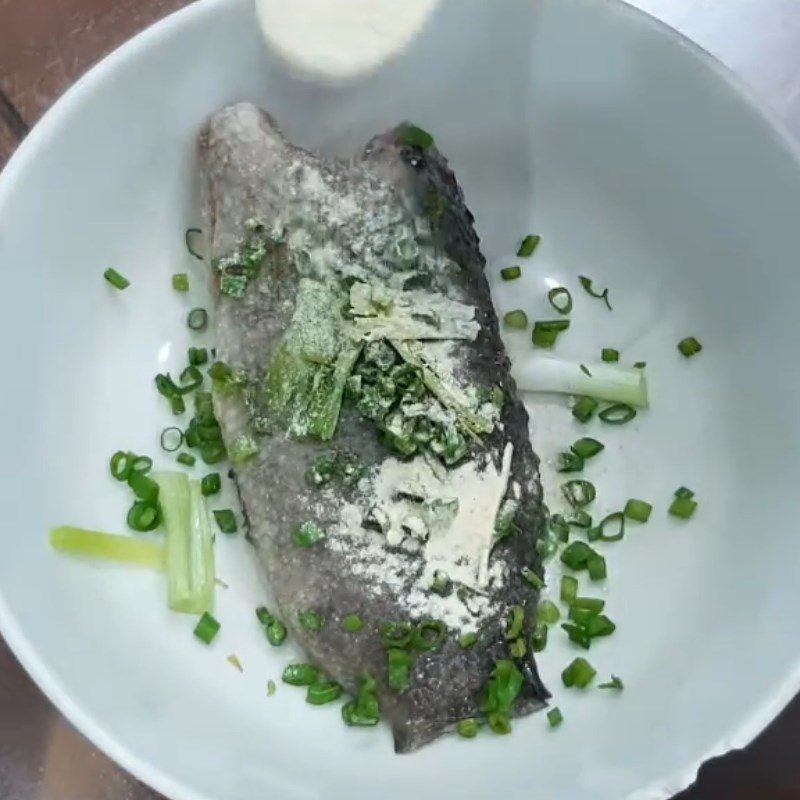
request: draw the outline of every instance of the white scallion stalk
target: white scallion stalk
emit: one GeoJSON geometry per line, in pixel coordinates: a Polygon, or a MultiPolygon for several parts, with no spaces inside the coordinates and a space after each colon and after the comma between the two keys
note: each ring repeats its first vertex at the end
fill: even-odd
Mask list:
{"type": "Polygon", "coordinates": [[[625,403],[636,408],[648,408],[647,384],[644,369],[622,367],[616,364],[571,362],[549,356],[535,354],[513,363],[512,373],[521,391],[556,393],[591,397],[597,400],[625,403]]]}
{"type": "Polygon", "coordinates": [[[172,610],[186,613],[199,614],[212,609],[214,586],[214,558],[210,523],[199,483],[195,481],[190,482],[185,473],[163,472],[152,475],[160,487],[159,496],[167,538],[166,546],[167,557],[168,603],[172,610]]]}

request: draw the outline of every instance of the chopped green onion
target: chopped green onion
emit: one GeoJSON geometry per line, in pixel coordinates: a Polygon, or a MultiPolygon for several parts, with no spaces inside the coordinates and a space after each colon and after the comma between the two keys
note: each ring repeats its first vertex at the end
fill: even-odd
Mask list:
{"type": "Polygon", "coordinates": [[[652,511],[652,505],[644,501],[635,499],[629,499],[626,504],[624,509],[624,513],[627,518],[638,522],[645,523],[649,520],[650,515],[652,511]]]}
{"type": "Polygon", "coordinates": [[[382,640],[385,645],[391,647],[407,647],[411,642],[413,632],[413,628],[409,623],[403,622],[388,621],[381,624],[379,631],[382,640]]]}
{"type": "Polygon", "coordinates": [[[433,145],[434,140],[431,134],[416,125],[408,124],[401,129],[400,134],[400,138],[403,144],[410,147],[415,147],[424,151],[433,145]]]}
{"type": "Polygon", "coordinates": [[[577,579],[571,576],[564,576],[561,578],[560,589],[560,599],[569,605],[577,596],[579,585],[577,579]]]}
{"type": "Polygon", "coordinates": [[[197,366],[191,365],[185,368],[181,373],[179,378],[180,384],[180,393],[186,394],[201,387],[203,383],[203,376],[197,366]]]}
{"type": "Polygon", "coordinates": [[[473,738],[477,735],[479,728],[479,724],[477,720],[473,718],[461,719],[457,724],[457,731],[460,736],[464,738],[473,738]]]}
{"type": "Polygon", "coordinates": [[[570,544],[561,552],[560,559],[565,565],[574,570],[580,570],[586,567],[589,558],[593,555],[595,555],[595,551],[585,543],[581,541],[575,541],[570,544]]]}
{"type": "Polygon", "coordinates": [[[548,711],[547,716],[548,721],[551,728],[558,727],[563,721],[563,717],[562,713],[558,707],[556,707],[548,711]]]}
{"type": "Polygon", "coordinates": [[[221,479],[219,473],[209,473],[202,478],[201,483],[201,492],[203,496],[211,496],[217,494],[221,489],[221,479]]]}
{"type": "Polygon", "coordinates": [[[541,240],[541,236],[537,235],[529,235],[531,234],[525,236],[520,245],[517,254],[520,257],[530,257],[535,251],[541,240]]]}
{"type": "Polygon", "coordinates": [[[592,618],[597,616],[599,612],[593,610],[582,608],[572,605],[569,610],[569,619],[584,629],[592,618]]]}
{"type": "Polygon", "coordinates": [[[398,648],[389,648],[387,652],[388,672],[388,683],[390,688],[399,692],[405,692],[411,685],[411,676],[412,656],[408,651],[398,648]]]}
{"type": "Polygon", "coordinates": [[[207,645],[211,643],[218,633],[220,629],[221,625],[212,615],[204,611],[194,629],[194,635],[207,645]]]}
{"type": "Polygon", "coordinates": [[[557,606],[552,601],[546,600],[541,600],[537,609],[537,620],[541,621],[548,625],[555,624],[560,618],[560,612],[557,606]]]}
{"type": "Polygon", "coordinates": [[[616,630],[616,626],[606,615],[598,615],[593,617],[587,622],[586,627],[588,635],[592,638],[602,637],[611,635],[616,630]]]}
{"type": "Polygon", "coordinates": [[[355,699],[348,702],[342,707],[342,717],[347,726],[375,726],[380,718],[379,702],[375,690],[375,681],[368,675],[362,682],[355,699]]]}
{"type": "Polygon", "coordinates": [[[313,705],[323,705],[334,701],[340,697],[342,693],[342,689],[341,685],[333,681],[317,681],[307,688],[306,702],[313,705]]]}
{"type": "Polygon", "coordinates": [[[574,515],[566,522],[571,526],[584,529],[588,529],[592,527],[592,516],[583,510],[579,510],[574,513],[574,515]]]}
{"type": "Polygon", "coordinates": [[[525,312],[520,309],[516,309],[505,314],[503,319],[506,326],[513,329],[524,330],[528,325],[528,318],[525,312]]]}
{"type": "Polygon", "coordinates": [[[160,522],[160,515],[159,508],[155,501],[149,501],[141,500],[134,503],[128,512],[126,520],[128,526],[133,530],[140,532],[148,532],[157,528],[160,522]]]}
{"type": "Polygon", "coordinates": [[[596,675],[596,671],[586,659],[579,657],[572,661],[570,665],[562,672],[562,681],[565,687],[570,688],[570,687],[585,688],[590,684],[596,675]]]}
{"type": "Polygon", "coordinates": [[[605,289],[600,293],[595,292],[592,285],[592,281],[590,278],[583,276],[579,276],[579,282],[586,292],[594,298],[603,299],[609,310],[613,310],[609,300],[608,292],[609,292],[608,288],[605,289]]]}
{"type": "Polygon", "coordinates": [[[604,449],[604,445],[597,440],[589,437],[583,437],[571,445],[570,450],[582,459],[587,459],[593,457],[604,449]]]}
{"type": "Polygon", "coordinates": [[[692,517],[697,507],[698,503],[690,497],[676,497],[673,501],[668,510],[668,514],[683,519],[688,519],[692,517]]]}
{"type": "Polygon", "coordinates": [[[532,343],[538,347],[548,348],[553,346],[559,333],[568,329],[570,325],[570,321],[566,318],[561,320],[543,320],[535,322],[532,333],[532,343]]]}
{"type": "Polygon", "coordinates": [[[320,543],[325,537],[324,531],[317,525],[313,522],[307,521],[296,528],[292,535],[292,541],[297,547],[308,548],[320,543]]]}
{"type": "Polygon", "coordinates": [[[523,576],[528,583],[538,590],[544,589],[546,584],[542,578],[538,574],[528,567],[523,567],[521,571],[523,576]]]}
{"type": "Polygon", "coordinates": [[[568,524],[561,514],[555,514],[550,517],[549,523],[550,531],[553,533],[557,540],[564,542],[568,541],[570,530],[569,524],[568,524]]]}
{"type": "Polygon", "coordinates": [[[681,486],[673,495],[678,498],[686,498],[690,499],[694,497],[694,492],[686,487],[681,486]]]}
{"type": "Polygon", "coordinates": [[[619,360],[619,351],[615,349],[611,348],[603,348],[601,352],[601,361],[608,363],[617,363],[619,360]]]}
{"type": "Polygon", "coordinates": [[[284,642],[287,637],[288,632],[286,626],[281,622],[275,618],[266,626],[266,635],[269,643],[273,646],[279,646],[284,642]]]}
{"type": "Polygon", "coordinates": [[[546,648],[548,637],[548,626],[542,622],[536,622],[531,638],[531,647],[534,653],[542,652],[546,648]]]}
{"type": "Polygon", "coordinates": [[[594,486],[591,482],[584,480],[572,480],[562,484],[561,489],[563,495],[572,508],[578,509],[582,508],[594,501],[596,497],[596,490],[594,486]]]}
{"type": "Polygon", "coordinates": [[[130,281],[114,269],[109,267],[103,274],[105,279],[118,290],[124,290],[130,285],[130,281]]]}
{"type": "Polygon", "coordinates": [[[493,712],[488,715],[487,720],[489,727],[495,734],[502,735],[508,735],[511,731],[511,725],[507,713],[493,712]]]}
{"type": "Polygon", "coordinates": [[[147,473],[152,469],[153,463],[152,457],[144,456],[136,456],[131,465],[131,474],[137,473],[143,475],[147,473]]]}
{"type": "Polygon", "coordinates": [[[683,339],[678,343],[677,347],[681,354],[687,358],[694,356],[702,350],[702,345],[695,337],[691,336],[683,339]]]}
{"type": "Polygon", "coordinates": [[[196,457],[186,452],[180,454],[176,457],[176,461],[182,465],[189,467],[193,467],[196,462],[196,457]]]}
{"type": "Polygon", "coordinates": [[[317,682],[319,674],[318,670],[314,665],[307,663],[295,663],[286,666],[282,674],[282,681],[290,685],[297,686],[310,686],[317,682]]]}
{"type": "Polygon", "coordinates": [[[590,370],[584,364],[580,364],[579,367],[582,372],[586,375],[591,378],[592,374],[590,370]]]}
{"type": "Polygon", "coordinates": [[[205,348],[190,347],[187,352],[189,364],[193,366],[202,366],[208,362],[208,350],[205,348]]]}
{"type": "Polygon", "coordinates": [[[202,230],[197,228],[188,228],[185,232],[185,241],[186,247],[190,254],[199,260],[203,260],[203,258],[193,246],[192,241],[198,235],[202,235],[202,230]]]}
{"type": "Polygon", "coordinates": [[[213,441],[209,442],[203,442],[200,447],[200,451],[201,457],[205,464],[212,465],[221,462],[226,458],[227,454],[224,444],[220,441],[213,441]]]}
{"type": "Polygon", "coordinates": [[[523,637],[519,637],[510,644],[509,651],[511,657],[515,659],[522,659],[527,651],[527,647],[523,637]]]}
{"type": "Polygon", "coordinates": [[[595,614],[598,614],[604,610],[605,606],[605,601],[599,598],[583,597],[576,597],[571,604],[572,607],[583,609],[591,611],[595,614]]]}
{"type": "Polygon", "coordinates": [[[175,291],[186,292],[189,290],[189,278],[187,273],[176,273],[172,275],[172,287],[175,291]]]}
{"type": "Polygon", "coordinates": [[[159,487],[156,481],[141,472],[136,472],[132,471],[129,476],[128,481],[128,485],[139,499],[155,504],[159,496],[159,487]]]}
{"type": "Polygon", "coordinates": [[[116,451],[110,459],[110,471],[113,477],[119,481],[127,481],[131,473],[132,464],[135,458],[133,455],[122,451],[116,451]]]}
{"type": "Polygon", "coordinates": [[[597,688],[602,689],[612,689],[622,691],[624,687],[622,680],[618,677],[612,674],[610,681],[600,684],[599,684],[597,688]]]}
{"type": "Polygon", "coordinates": [[[147,541],[137,537],[124,536],[64,526],[53,529],[50,533],[50,543],[58,551],[149,567],[156,569],[164,569],[166,556],[164,545],[158,542],[147,541]]]}
{"type": "Polygon", "coordinates": [[[624,537],[625,529],[625,514],[622,512],[615,512],[606,516],[593,531],[590,540],[600,540],[606,542],[615,542],[620,540],[624,537]],[[616,526],[615,533],[605,533],[606,526],[616,526]]]}
{"type": "Polygon", "coordinates": [[[627,423],[637,416],[637,412],[633,407],[625,403],[615,403],[600,411],[598,415],[601,420],[609,424],[619,425],[627,423]]]}
{"type": "Polygon", "coordinates": [[[598,554],[597,554],[590,557],[586,564],[590,579],[594,581],[600,580],[604,580],[607,576],[606,562],[604,557],[598,554]]]}
{"type": "Polygon", "coordinates": [[[518,279],[521,275],[521,270],[519,266],[510,266],[500,270],[500,274],[503,280],[508,281],[518,279]]]}
{"type": "Polygon", "coordinates": [[[208,314],[206,310],[202,308],[194,308],[189,313],[187,317],[187,324],[190,329],[194,331],[202,331],[207,327],[208,321],[208,314]]]}
{"type": "Polygon", "coordinates": [[[167,452],[175,452],[180,448],[184,440],[184,435],[181,429],[173,426],[164,429],[161,434],[160,439],[161,448],[167,452]]]}
{"type": "Polygon", "coordinates": [[[179,415],[185,412],[186,408],[185,403],[183,399],[180,395],[176,395],[170,398],[170,404],[173,414],[179,415]]]}
{"type": "Polygon", "coordinates": [[[548,292],[548,299],[553,308],[559,313],[565,315],[570,313],[573,307],[573,302],[571,294],[565,287],[555,287],[548,292]]]}
{"type": "Polygon", "coordinates": [[[598,406],[598,402],[592,398],[588,397],[580,397],[575,403],[572,409],[572,415],[581,422],[585,423],[589,421],[594,414],[598,406]]]}
{"type": "Polygon", "coordinates": [[[417,624],[412,636],[411,644],[414,649],[424,652],[431,650],[439,646],[445,640],[447,633],[447,628],[445,624],[438,620],[424,620],[417,624]]]}
{"type": "Polygon", "coordinates": [[[570,451],[559,453],[557,457],[557,472],[562,473],[581,472],[584,466],[584,459],[579,455],[570,451]]]}
{"type": "Polygon", "coordinates": [[[227,534],[232,534],[238,532],[238,526],[234,512],[229,509],[224,509],[220,510],[214,510],[213,514],[220,531],[227,534]]]}
{"type": "Polygon", "coordinates": [[[298,620],[301,626],[307,631],[317,633],[324,627],[324,618],[319,614],[312,610],[302,610],[298,612],[298,620]]]}
{"type": "Polygon", "coordinates": [[[509,610],[509,618],[507,623],[506,638],[508,640],[516,639],[521,633],[523,628],[525,616],[525,609],[520,605],[514,605],[509,610]]]}
{"type": "Polygon", "coordinates": [[[641,370],[646,368],[646,362],[641,361],[639,362],[635,362],[633,366],[634,369],[638,369],[641,370]]]}
{"type": "Polygon", "coordinates": [[[342,624],[343,629],[349,633],[356,633],[362,630],[364,626],[363,618],[359,615],[354,613],[343,617],[342,624]]]}
{"type": "Polygon", "coordinates": [[[458,642],[460,647],[467,649],[472,647],[477,641],[477,634],[474,632],[468,632],[461,635],[458,642]]]}
{"type": "Polygon", "coordinates": [[[273,696],[276,692],[277,688],[274,680],[270,679],[267,683],[267,696],[273,696]]]}
{"type": "Polygon", "coordinates": [[[565,623],[560,626],[567,634],[570,641],[588,650],[591,646],[591,638],[585,628],[581,625],[565,623]]]}

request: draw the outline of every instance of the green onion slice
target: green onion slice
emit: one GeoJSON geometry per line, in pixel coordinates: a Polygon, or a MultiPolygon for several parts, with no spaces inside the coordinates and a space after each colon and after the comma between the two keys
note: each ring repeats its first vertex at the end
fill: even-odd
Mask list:
{"type": "Polygon", "coordinates": [[[590,437],[583,437],[572,444],[570,448],[576,455],[583,459],[587,459],[593,457],[604,449],[604,445],[599,441],[590,437]]]}
{"type": "Polygon", "coordinates": [[[356,633],[363,629],[364,625],[363,618],[357,614],[353,613],[345,616],[342,621],[342,628],[349,633],[356,633]]]}
{"type": "Polygon", "coordinates": [[[206,644],[210,644],[212,640],[216,637],[221,627],[220,623],[208,612],[204,612],[200,618],[194,629],[194,635],[199,639],[206,644]]]}
{"type": "Polygon", "coordinates": [[[509,266],[511,267],[502,268],[500,271],[501,278],[506,281],[518,279],[521,275],[521,270],[519,266],[509,266]]]}
{"type": "Polygon", "coordinates": [[[525,236],[520,245],[517,254],[520,257],[530,257],[534,252],[538,246],[541,240],[541,236],[529,234],[525,236]]]}
{"type": "Polygon", "coordinates": [[[610,681],[600,684],[599,684],[597,688],[602,689],[612,689],[620,691],[624,690],[624,685],[622,681],[619,677],[612,674],[610,681]]]}
{"type": "Polygon", "coordinates": [[[340,697],[343,691],[341,685],[333,681],[316,681],[307,688],[306,702],[313,705],[323,705],[334,701],[340,697]]]}
{"type": "Polygon", "coordinates": [[[196,457],[188,453],[184,452],[179,454],[176,459],[178,463],[188,467],[193,467],[196,462],[196,457]]]}
{"type": "Polygon", "coordinates": [[[528,325],[528,318],[525,312],[519,308],[506,313],[503,318],[506,326],[513,329],[522,330],[526,329],[528,325]]]}
{"type": "Polygon", "coordinates": [[[208,321],[208,314],[206,310],[200,307],[191,309],[187,317],[187,326],[194,331],[202,331],[207,327],[208,321]]]}
{"type": "Polygon", "coordinates": [[[542,652],[546,647],[548,639],[548,626],[542,622],[536,622],[531,638],[531,648],[534,653],[542,652]]]}
{"type": "Polygon", "coordinates": [[[413,124],[410,124],[403,127],[400,133],[400,138],[403,144],[410,147],[415,147],[424,151],[434,144],[433,136],[423,129],[413,124]]]}
{"type": "Polygon", "coordinates": [[[617,363],[619,360],[619,351],[615,349],[611,348],[603,348],[601,352],[601,361],[608,363],[617,363]]]}
{"type": "Polygon", "coordinates": [[[438,620],[424,620],[415,627],[412,637],[411,644],[413,648],[419,651],[424,652],[431,650],[439,646],[445,640],[447,633],[447,628],[445,624],[438,620]]]}
{"type": "Polygon", "coordinates": [[[572,310],[573,306],[573,302],[571,294],[565,287],[556,287],[548,291],[548,299],[552,307],[559,313],[565,315],[569,314],[572,310]]]}
{"type": "Polygon", "coordinates": [[[406,647],[411,643],[413,632],[412,626],[408,623],[404,622],[387,621],[382,623],[379,629],[379,633],[382,640],[385,645],[391,647],[406,647]]]}
{"type": "Polygon", "coordinates": [[[237,532],[238,528],[236,517],[233,511],[229,509],[223,509],[219,510],[214,510],[213,513],[215,520],[221,532],[228,534],[232,534],[237,532]]]}
{"type": "Polygon", "coordinates": [[[560,618],[560,612],[557,606],[550,600],[543,600],[539,602],[537,610],[537,620],[549,625],[555,624],[560,618]]]}
{"type": "Polygon", "coordinates": [[[586,565],[589,576],[592,581],[604,580],[607,576],[607,570],[605,558],[597,553],[589,558],[586,565]]]}
{"type": "Polygon", "coordinates": [[[166,428],[161,432],[160,443],[163,450],[167,452],[175,452],[182,446],[184,439],[184,434],[180,428],[172,426],[166,428]]]}
{"type": "Polygon", "coordinates": [[[591,482],[584,480],[572,480],[562,484],[561,489],[563,495],[572,508],[578,509],[583,508],[595,500],[596,496],[596,490],[594,486],[591,482]]]}
{"type": "Polygon", "coordinates": [[[175,291],[186,292],[189,290],[189,278],[187,273],[176,273],[172,275],[172,287],[175,291]]]}
{"type": "Polygon", "coordinates": [[[615,542],[620,540],[624,537],[626,516],[623,512],[614,512],[605,517],[594,530],[594,535],[590,538],[606,542],[615,542]],[[613,533],[606,533],[606,526],[615,528],[613,533]]]}
{"type": "Polygon", "coordinates": [[[585,568],[589,558],[593,555],[595,555],[595,551],[583,541],[575,541],[570,544],[561,552],[560,559],[565,565],[574,570],[580,570],[585,568]]]}
{"type": "Polygon", "coordinates": [[[118,451],[110,458],[110,471],[113,477],[119,481],[127,481],[131,473],[132,464],[135,457],[131,454],[122,451],[118,451]]]}
{"type": "Polygon", "coordinates": [[[221,478],[219,473],[209,473],[201,479],[201,494],[204,496],[211,496],[217,494],[221,489],[221,478]]]}
{"type": "Polygon", "coordinates": [[[193,366],[201,366],[207,363],[209,357],[207,348],[190,347],[187,352],[189,364],[193,366]]]}
{"type": "Polygon", "coordinates": [[[678,343],[677,347],[681,354],[687,358],[694,356],[702,350],[702,345],[695,337],[692,336],[685,338],[678,343]]]}
{"type": "Polygon", "coordinates": [[[588,661],[582,657],[578,657],[572,661],[562,673],[562,682],[568,688],[572,687],[585,688],[590,684],[596,675],[596,671],[588,661]]]}
{"type": "Polygon", "coordinates": [[[103,274],[105,279],[109,283],[115,288],[119,290],[124,290],[130,285],[130,281],[114,269],[109,267],[103,274]]]}
{"type": "Polygon", "coordinates": [[[477,720],[473,718],[461,719],[457,724],[457,731],[459,735],[464,738],[473,738],[477,735],[479,728],[479,724],[477,720]]]}
{"type": "Polygon", "coordinates": [[[638,522],[645,523],[649,520],[650,515],[652,511],[652,505],[644,501],[636,499],[629,499],[626,504],[624,509],[624,513],[627,518],[638,522]]]}
{"type": "Polygon", "coordinates": [[[388,672],[388,682],[391,689],[400,692],[406,691],[411,685],[411,677],[412,657],[410,653],[406,650],[398,648],[389,648],[387,652],[388,672]]]}
{"type": "Polygon", "coordinates": [[[600,411],[598,415],[601,420],[609,424],[619,425],[627,423],[636,417],[637,413],[636,409],[625,403],[615,403],[600,411]]]}
{"type": "Polygon", "coordinates": [[[697,507],[698,503],[690,497],[676,497],[673,501],[668,510],[669,514],[678,518],[684,519],[688,519],[692,517],[697,507]]]}
{"type": "Polygon", "coordinates": [[[322,542],[325,537],[324,531],[317,525],[313,522],[307,521],[295,529],[292,535],[292,540],[295,546],[302,548],[309,548],[322,542]]]}
{"type": "Polygon", "coordinates": [[[54,549],[62,552],[132,564],[164,570],[166,557],[165,548],[162,543],[142,539],[138,537],[124,536],[101,532],[87,530],[66,526],[53,529],[50,533],[50,542],[54,549]]]}
{"type": "Polygon", "coordinates": [[[509,610],[509,617],[507,622],[506,639],[511,640],[515,639],[520,636],[524,625],[525,611],[521,605],[514,605],[509,610]]]}
{"type": "Polygon", "coordinates": [[[181,373],[179,378],[180,384],[180,391],[183,395],[189,393],[201,387],[203,383],[203,375],[197,366],[191,365],[185,368],[181,373]]]}
{"type": "Polygon", "coordinates": [[[604,300],[606,305],[609,310],[613,310],[609,300],[609,292],[608,288],[604,289],[602,292],[598,293],[593,289],[592,281],[593,280],[585,276],[579,276],[579,281],[584,290],[592,297],[604,300]]]}
{"type": "Polygon", "coordinates": [[[570,451],[559,453],[557,457],[557,464],[556,468],[558,473],[569,473],[582,471],[584,466],[584,459],[579,455],[570,451]]]}
{"type": "Polygon", "coordinates": [[[554,708],[548,711],[547,716],[548,721],[551,728],[555,728],[559,726],[563,721],[563,717],[562,713],[558,707],[554,707],[554,708]]]}
{"type": "Polygon", "coordinates": [[[589,397],[580,397],[575,403],[572,409],[572,415],[581,422],[585,423],[589,421],[594,414],[599,404],[597,400],[589,397]]]}
{"type": "Polygon", "coordinates": [[[688,498],[690,499],[694,497],[694,492],[686,487],[682,486],[674,493],[674,497],[683,498],[688,498]]]}
{"type": "Polygon", "coordinates": [[[569,623],[565,623],[560,626],[567,634],[570,641],[588,650],[591,646],[591,638],[585,628],[581,625],[569,623]]]}
{"type": "Polygon", "coordinates": [[[128,480],[128,485],[139,499],[155,504],[159,496],[159,487],[155,480],[140,472],[131,471],[128,480]]]}
{"type": "Polygon", "coordinates": [[[286,666],[282,674],[282,681],[290,685],[297,686],[310,686],[318,680],[319,672],[317,668],[313,665],[308,663],[295,663],[286,666]]]}
{"type": "Polygon", "coordinates": [[[472,647],[477,641],[477,634],[474,632],[468,632],[461,635],[458,642],[460,647],[467,649],[472,647]]]}
{"type": "Polygon", "coordinates": [[[318,613],[312,610],[302,610],[298,612],[298,620],[300,624],[305,630],[316,633],[324,627],[325,622],[323,617],[318,613]]]}
{"type": "Polygon", "coordinates": [[[579,585],[577,579],[572,576],[565,575],[561,578],[560,589],[560,599],[564,602],[570,604],[577,596],[579,585]]]}
{"type": "Polygon", "coordinates": [[[196,237],[202,236],[202,230],[197,228],[188,228],[185,232],[185,242],[188,252],[193,256],[199,260],[203,260],[202,256],[199,252],[196,246],[196,237]]]}

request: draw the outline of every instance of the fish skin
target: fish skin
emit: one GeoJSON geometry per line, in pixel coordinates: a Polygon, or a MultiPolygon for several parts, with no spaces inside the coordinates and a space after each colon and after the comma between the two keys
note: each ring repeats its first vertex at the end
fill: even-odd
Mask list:
{"type": "MultiPolygon", "coordinates": [[[[293,545],[290,532],[310,518],[329,531],[339,522],[342,501],[353,500],[355,489],[320,492],[304,479],[309,466],[319,454],[330,450],[331,443],[292,440],[282,434],[266,437],[256,458],[236,469],[236,482],[252,540],[280,615],[312,661],[352,693],[367,672],[376,679],[382,714],[392,727],[397,752],[411,752],[451,729],[460,718],[480,716],[478,697],[497,659],[509,657],[505,633],[508,607],[519,604],[526,608],[525,636],[530,640],[538,595],[520,573],[523,566],[542,572],[535,545],[543,534],[546,518],[536,457],[530,443],[527,412],[518,397],[500,335],[472,217],[451,168],[434,146],[424,152],[402,143],[401,126],[372,140],[361,155],[348,163],[322,159],[288,143],[270,115],[245,102],[220,110],[207,121],[198,138],[204,224],[212,260],[227,255],[242,238],[247,219],[268,220],[312,213],[322,238],[355,236],[374,219],[411,208],[421,216],[434,193],[445,202],[432,225],[435,245],[460,267],[433,278],[433,289],[475,307],[480,330],[475,342],[456,343],[460,378],[470,385],[501,385],[506,397],[499,426],[485,436],[479,457],[499,468],[507,442],[512,442],[511,480],[519,484],[522,506],[515,520],[517,532],[496,544],[491,555],[512,565],[505,583],[495,594],[496,610],[481,622],[476,646],[464,650],[452,634],[440,648],[421,654],[413,664],[411,688],[399,695],[386,684],[386,649],[375,632],[384,620],[410,620],[401,591],[387,583],[377,588],[351,576],[349,554],[330,548],[327,541],[306,550],[293,545]],[[334,221],[305,197],[307,173],[320,176],[327,195],[345,197],[334,221]],[[309,609],[319,612],[327,622],[321,631],[311,634],[298,624],[298,612],[309,609]],[[354,611],[364,617],[364,630],[356,635],[343,631],[340,620],[354,611]],[[355,194],[362,201],[354,208],[344,201],[355,194]]],[[[270,354],[291,320],[298,281],[292,239],[289,235],[240,300],[216,293],[216,324],[218,357],[245,369],[252,380],[261,381],[270,354]]],[[[334,444],[357,454],[366,465],[378,465],[392,454],[381,445],[373,427],[352,409],[343,406],[334,444]]],[[[526,679],[512,715],[521,716],[542,707],[549,695],[539,678],[531,648],[518,663],[526,679]]],[[[238,399],[214,397],[225,440],[229,444],[247,421],[248,412],[238,399]]]]}

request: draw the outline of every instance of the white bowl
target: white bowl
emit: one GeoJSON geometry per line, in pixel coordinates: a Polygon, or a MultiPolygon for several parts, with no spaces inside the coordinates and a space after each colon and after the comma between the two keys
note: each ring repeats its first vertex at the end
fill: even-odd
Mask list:
{"type": "MultiPolygon", "coordinates": [[[[0,178],[0,254],[6,297],[0,321],[4,471],[0,487],[0,628],[30,674],[79,729],[130,771],[168,796],[188,800],[490,797],[612,800],[665,797],[690,782],[701,759],[749,741],[798,689],[800,640],[794,629],[800,387],[794,368],[798,337],[800,174],[797,147],[719,65],[671,31],[625,5],[601,0],[447,0],[410,50],[372,77],[342,88],[299,82],[267,56],[248,0],[208,0],[189,7],[127,43],[71,89],[29,136],[0,178]],[[563,690],[558,673],[575,653],[557,640],[539,661],[567,721],[552,733],[541,713],[516,723],[513,736],[441,741],[409,757],[394,756],[387,731],[346,730],[335,711],[311,708],[288,686],[269,699],[265,687],[294,653],[266,647],[252,613],[262,590],[243,538],[218,542],[220,575],[232,588],[217,592],[221,637],[207,650],[192,638],[193,619],[167,612],[160,575],[62,558],[49,549],[45,532],[59,522],[121,531],[128,497],[107,476],[107,457],[120,447],[156,454],[159,430],[171,422],[151,385],[155,372],[180,365],[189,340],[183,322],[189,302],[169,289],[171,272],[189,270],[199,286],[202,267],[184,252],[182,230],[198,221],[193,188],[194,136],[207,113],[243,97],[267,106],[297,143],[346,154],[378,131],[408,117],[431,129],[456,169],[476,218],[493,275],[525,231],[542,233],[543,244],[519,285],[497,287],[499,310],[524,305],[534,317],[545,312],[542,287],[588,274],[612,289],[613,314],[575,289],[574,327],[559,346],[566,355],[594,359],[601,346],[618,346],[626,359],[647,361],[653,409],[623,429],[590,427],[609,447],[589,474],[600,486],[599,514],[636,495],[656,504],[651,522],[609,547],[609,611],[619,631],[588,654],[604,677],[613,671],[627,682],[622,696],[563,690]],[[677,524],[664,513],[672,493],[682,483],[696,490],[701,506],[691,523],[677,524]],[[690,362],[678,355],[674,343],[692,333],[706,348],[690,362]],[[116,294],[101,278],[109,265],[132,278],[129,290],[116,294]],[[241,675],[224,661],[232,652],[245,664],[241,675]]],[[[534,407],[536,447],[547,458],[580,429],[559,402],[534,407]]]]}

